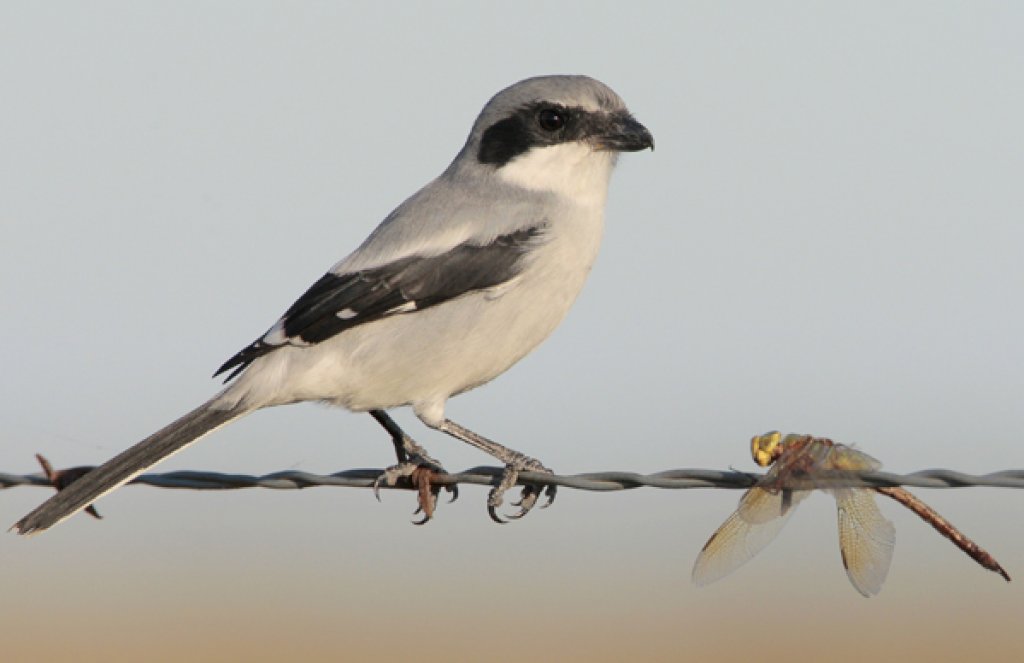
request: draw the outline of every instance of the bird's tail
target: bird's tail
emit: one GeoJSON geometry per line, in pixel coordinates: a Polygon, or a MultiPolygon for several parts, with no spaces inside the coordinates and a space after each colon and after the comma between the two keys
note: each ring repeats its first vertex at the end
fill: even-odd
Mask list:
{"type": "Polygon", "coordinates": [[[250,412],[251,408],[240,406],[229,409],[222,409],[214,406],[216,397],[192,411],[96,468],[88,472],[39,506],[16,523],[12,528],[20,534],[29,534],[47,529],[69,517],[102,496],[127,482],[150,467],[179,451],[214,430],[250,412]]]}

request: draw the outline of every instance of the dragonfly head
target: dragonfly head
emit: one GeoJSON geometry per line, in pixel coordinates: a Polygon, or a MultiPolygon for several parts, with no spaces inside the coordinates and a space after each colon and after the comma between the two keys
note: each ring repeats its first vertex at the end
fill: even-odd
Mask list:
{"type": "Polygon", "coordinates": [[[756,464],[762,467],[766,467],[775,462],[782,452],[781,445],[783,435],[778,431],[772,431],[767,433],[753,437],[751,441],[751,450],[752,456],[756,464]]]}

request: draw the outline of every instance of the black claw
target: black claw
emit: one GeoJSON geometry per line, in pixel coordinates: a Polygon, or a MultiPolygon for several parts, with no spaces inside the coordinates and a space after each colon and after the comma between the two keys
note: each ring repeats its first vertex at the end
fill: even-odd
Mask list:
{"type": "Polygon", "coordinates": [[[507,521],[501,518],[497,512],[496,507],[492,505],[488,505],[488,512],[492,521],[498,524],[507,524],[507,521]]]}
{"type": "Polygon", "coordinates": [[[557,492],[557,486],[551,485],[546,489],[544,494],[547,498],[546,502],[539,507],[541,508],[547,508],[553,504],[555,500],[557,492]]]}
{"type": "Polygon", "coordinates": [[[423,513],[423,517],[419,520],[411,520],[412,524],[419,526],[423,525],[432,520],[432,513],[433,509],[427,510],[422,502],[419,502],[417,508],[413,513],[414,516],[423,513]]]}
{"type": "Polygon", "coordinates": [[[453,484],[445,488],[451,494],[451,498],[446,502],[450,504],[457,500],[459,496],[458,484],[453,484]]]}

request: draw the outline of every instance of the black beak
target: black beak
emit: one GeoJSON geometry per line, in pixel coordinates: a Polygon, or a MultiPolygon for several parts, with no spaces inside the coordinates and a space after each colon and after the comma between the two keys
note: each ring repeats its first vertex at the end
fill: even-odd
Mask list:
{"type": "Polygon", "coordinates": [[[595,136],[594,140],[600,150],[627,152],[639,151],[645,149],[654,149],[654,138],[647,128],[637,121],[629,113],[623,112],[609,117],[609,124],[606,129],[595,136]]]}

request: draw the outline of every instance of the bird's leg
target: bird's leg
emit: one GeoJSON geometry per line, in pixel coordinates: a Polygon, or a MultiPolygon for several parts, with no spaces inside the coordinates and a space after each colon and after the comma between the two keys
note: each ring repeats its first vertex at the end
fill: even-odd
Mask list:
{"type": "MultiPolygon", "coordinates": [[[[488,498],[488,512],[494,521],[500,523],[506,522],[497,513],[497,509],[502,503],[503,494],[517,483],[519,472],[526,471],[554,474],[551,470],[533,458],[488,439],[448,419],[443,419],[434,427],[495,457],[506,466],[499,482],[490,492],[488,498]]],[[[519,501],[512,503],[520,510],[508,518],[515,519],[522,518],[533,508],[542,492],[548,499],[541,507],[547,507],[555,500],[557,486],[553,485],[543,486],[527,484],[523,487],[519,501]]]]}
{"type": "Polygon", "coordinates": [[[384,410],[371,410],[370,415],[390,434],[394,447],[398,464],[407,462],[410,450],[406,447],[415,445],[414,450],[422,450],[397,424],[384,410]]]}
{"type": "MultiPolygon", "coordinates": [[[[431,479],[434,475],[447,473],[441,464],[427,453],[425,449],[403,431],[393,419],[384,410],[370,410],[375,420],[390,434],[398,463],[389,467],[376,479],[373,488],[375,495],[379,501],[379,485],[395,486],[401,478],[406,477],[418,493],[418,508],[415,513],[423,512],[424,517],[415,524],[424,524],[432,518],[441,486],[431,484],[431,479]]],[[[458,485],[445,487],[452,495],[450,502],[458,498],[458,485]]]]}

